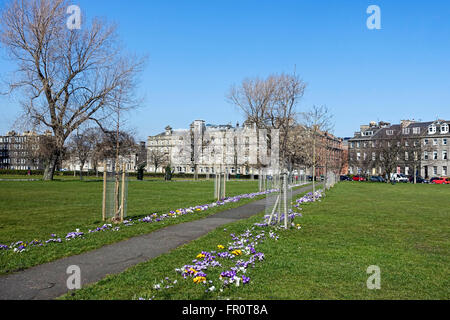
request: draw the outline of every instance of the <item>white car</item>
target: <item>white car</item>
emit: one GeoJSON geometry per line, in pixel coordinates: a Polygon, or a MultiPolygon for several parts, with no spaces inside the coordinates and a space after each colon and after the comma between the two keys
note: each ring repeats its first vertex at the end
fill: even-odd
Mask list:
{"type": "Polygon", "coordinates": [[[402,174],[398,174],[396,173],[391,175],[391,181],[394,181],[402,183],[407,183],[409,182],[409,178],[406,175],[402,174]]]}

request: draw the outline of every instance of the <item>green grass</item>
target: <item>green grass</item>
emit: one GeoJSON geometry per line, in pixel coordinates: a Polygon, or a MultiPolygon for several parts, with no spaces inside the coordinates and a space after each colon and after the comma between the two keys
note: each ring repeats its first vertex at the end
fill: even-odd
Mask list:
{"type": "MultiPolygon", "coordinates": [[[[102,182],[95,180],[81,181],[67,179],[51,182],[32,182],[0,181],[0,243],[9,244],[16,241],[47,240],[53,232],[62,237],[78,228],[85,232],[101,225],[101,216],[102,182]]],[[[242,205],[253,200],[244,199],[237,203],[231,203],[224,206],[213,208],[198,214],[188,215],[154,224],[137,224],[131,227],[122,228],[120,232],[106,232],[89,235],[86,239],[41,247],[36,247],[22,254],[0,251],[0,274],[16,271],[64,257],[77,254],[138,235],[147,233],[174,224],[195,220],[220,211],[242,205]]],[[[175,181],[171,182],[157,181],[130,181],[129,183],[128,217],[136,218],[155,213],[167,213],[171,210],[210,203],[214,202],[213,193],[214,181],[175,181]]],[[[232,196],[257,191],[258,181],[232,181],[227,184],[227,195],[232,196]]]]}
{"type": "MultiPolygon", "coordinates": [[[[267,240],[256,249],[265,253],[266,260],[254,269],[249,269],[248,274],[252,280],[250,284],[239,288],[234,287],[223,293],[204,293],[204,287],[182,279],[173,270],[189,263],[201,250],[214,250],[217,244],[225,244],[230,241],[229,234],[243,232],[255,222],[260,222],[262,215],[234,223],[214,231],[203,237],[164,255],[133,267],[118,275],[110,276],[95,284],[62,298],[69,299],[131,299],[156,295],[156,299],[321,299],[449,299],[450,211],[449,202],[450,188],[443,186],[401,184],[341,183],[329,192],[323,201],[304,205],[303,217],[296,220],[304,227],[300,230],[279,231],[280,241],[267,240]],[[371,264],[381,267],[381,290],[368,290],[366,284],[369,275],[365,272],[371,264]],[[180,282],[174,288],[157,293],[152,286],[167,276],[180,282]]],[[[221,269],[213,272],[207,272],[213,280],[221,269]]]]}

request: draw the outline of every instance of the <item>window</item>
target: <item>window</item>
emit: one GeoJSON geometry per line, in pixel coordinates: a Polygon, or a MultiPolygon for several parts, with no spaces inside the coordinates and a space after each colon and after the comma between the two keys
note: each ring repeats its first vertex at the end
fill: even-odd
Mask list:
{"type": "Polygon", "coordinates": [[[408,152],[405,152],[405,160],[408,161],[409,160],[409,156],[408,152]]]}
{"type": "Polygon", "coordinates": [[[413,134],[420,134],[420,127],[416,127],[414,128],[413,129],[413,134]]]}
{"type": "Polygon", "coordinates": [[[438,145],[438,139],[433,139],[433,144],[434,146],[438,145]]]}
{"type": "Polygon", "coordinates": [[[426,150],[424,153],[424,160],[428,160],[428,153],[426,150]]]}
{"type": "Polygon", "coordinates": [[[435,151],[433,153],[433,160],[437,160],[438,158],[438,153],[439,152],[435,151]]]}
{"type": "Polygon", "coordinates": [[[445,134],[449,132],[449,125],[447,124],[443,124],[441,127],[441,134],[445,134]]]}
{"type": "Polygon", "coordinates": [[[386,133],[388,135],[393,135],[394,133],[394,131],[392,130],[387,130],[386,133]]]}
{"type": "Polygon", "coordinates": [[[428,145],[429,144],[429,140],[428,139],[424,139],[424,145],[428,145]]]}
{"type": "Polygon", "coordinates": [[[351,142],[350,147],[350,148],[354,148],[354,142],[351,142]]]}
{"type": "Polygon", "coordinates": [[[430,125],[428,128],[428,134],[432,134],[436,133],[437,128],[436,125],[432,124],[434,125],[430,125]]]}
{"type": "Polygon", "coordinates": [[[402,132],[403,132],[404,135],[406,135],[410,134],[410,128],[403,128],[402,132]]]}
{"type": "Polygon", "coordinates": [[[372,154],[372,161],[376,161],[376,154],[374,151],[372,154]]]}
{"type": "Polygon", "coordinates": [[[445,149],[443,152],[442,150],[442,159],[444,160],[448,160],[448,153],[445,149]]]}
{"type": "Polygon", "coordinates": [[[357,160],[360,161],[361,159],[361,154],[359,153],[357,153],[357,160]]]}
{"type": "Polygon", "coordinates": [[[447,166],[443,166],[442,174],[443,176],[447,176],[448,170],[447,171],[447,166]]]}
{"type": "Polygon", "coordinates": [[[357,148],[360,148],[361,145],[360,142],[357,142],[357,148]]]}
{"type": "Polygon", "coordinates": [[[443,145],[447,145],[448,141],[447,137],[446,139],[445,137],[443,140],[443,145]]]}
{"type": "Polygon", "coordinates": [[[433,169],[433,174],[436,175],[438,174],[438,170],[437,166],[434,166],[433,169]]]}

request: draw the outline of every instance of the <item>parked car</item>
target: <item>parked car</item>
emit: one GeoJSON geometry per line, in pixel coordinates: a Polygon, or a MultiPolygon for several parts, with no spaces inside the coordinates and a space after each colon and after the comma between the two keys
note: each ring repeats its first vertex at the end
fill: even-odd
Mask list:
{"type": "Polygon", "coordinates": [[[432,177],[429,182],[432,183],[434,183],[434,181],[439,179],[439,177],[432,177]]]}
{"type": "Polygon", "coordinates": [[[406,183],[409,182],[409,178],[406,175],[402,174],[401,174],[396,173],[391,175],[391,181],[406,183]]]}
{"type": "Polygon", "coordinates": [[[364,177],[357,175],[353,177],[353,181],[366,181],[366,179],[364,177]]]}
{"type": "MultiPolygon", "coordinates": [[[[429,181],[425,179],[420,176],[417,176],[416,179],[416,183],[420,184],[424,184],[429,183],[429,181]]],[[[410,176],[409,179],[410,183],[414,183],[414,176],[410,176]]]]}
{"type": "Polygon", "coordinates": [[[384,178],[380,176],[371,176],[370,181],[373,182],[386,182],[384,178]]]}
{"type": "Polygon", "coordinates": [[[341,175],[340,177],[340,181],[351,181],[350,177],[345,175],[341,175]]]}
{"type": "Polygon", "coordinates": [[[450,184],[450,178],[441,177],[436,179],[431,183],[436,184],[450,184]]]}

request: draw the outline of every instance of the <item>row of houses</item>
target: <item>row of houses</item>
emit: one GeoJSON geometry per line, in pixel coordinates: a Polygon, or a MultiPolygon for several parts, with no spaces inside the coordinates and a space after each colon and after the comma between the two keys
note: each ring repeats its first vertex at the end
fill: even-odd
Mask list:
{"type": "MultiPolygon", "coordinates": [[[[362,125],[352,138],[341,139],[327,132],[321,132],[317,152],[316,176],[324,175],[331,168],[338,169],[339,174],[353,174],[384,175],[388,172],[410,175],[415,173],[423,177],[448,176],[450,167],[450,121],[440,120],[425,122],[405,120],[396,125],[386,122],[372,122],[367,125],[362,125]]],[[[137,152],[125,157],[127,171],[136,171],[138,163],[146,162],[146,171],[151,172],[164,172],[165,166],[170,165],[176,173],[195,174],[211,174],[222,172],[233,174],[251,175],[260,173],[262,166],[261,159],[268,155],[268,148],[260,139],[261,131],[254,125],[211,125],[202,120],[195,120],[188,128],[175,130],[168,125],[163,133],[153,136],[149,136],[147,142],[141,142],[137,152]]],[[[0,136],[0,169],[27,170],[36,170],[43,169],[43,163],[31,156],[35,150],[37,140],[40,136],[33,132],[17,133],[12,131],[4,136],[0,136]]],[[[111,170],[113,162],[106,160],[95,164],[89,160],[81,169],[79,162],[72,157],[61,162],[60,169],[73,171],[104,170],[111,170]]],[[[304,166],[298,169],[299,174],[313,175],[311,166],[304,166]]],[[[52,135],[49,131],[43,135],[52,135]]]]}
{"type": "Polygon", "coordinates": [[[356,132],[353,138],[348,139],[349,157],[349,174],[360,174],[383,175],[387,172],[409,175],[419,175],[425,178],[449,175],[450,163],[450,121],[440,120],[425,122],[410,120],[404,120],[397,124],[393,124],[386,122],[372,122],[368,125],[361,126],[360,131],[356,132]]]}

